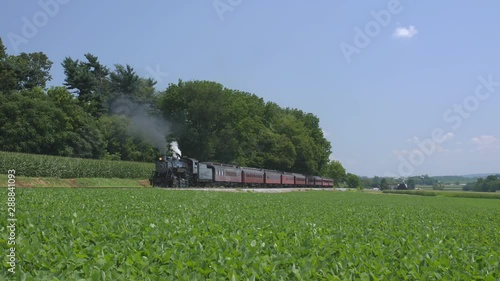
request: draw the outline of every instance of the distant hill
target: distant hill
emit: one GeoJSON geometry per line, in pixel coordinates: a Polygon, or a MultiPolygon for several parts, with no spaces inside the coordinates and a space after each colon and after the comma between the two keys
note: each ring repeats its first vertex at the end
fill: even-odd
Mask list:
{"type": "Polygon", "coordinates": [[[456,183],[462,184],[471,182],[475,182],[477,178],[485,178],[490,175],[495,175],[500,174],[500,173],[483,173],[481,174],[472,174],[464,175],[444,176],[435,176],[431,177],[431,178],[443,183],[455,184],[456,183]]]}
{"type": "Polygon", "coordinates": [[[490,175],[500,175],[500,172],[496,173],[488,173],[478,174],[474,174],[462,175],[462,177],[469,178],[485,178],[490,175]]]}

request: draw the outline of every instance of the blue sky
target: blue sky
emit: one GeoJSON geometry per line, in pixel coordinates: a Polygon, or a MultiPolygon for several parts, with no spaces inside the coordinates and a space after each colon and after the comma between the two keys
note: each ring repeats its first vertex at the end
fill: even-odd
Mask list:
{"type": "Polygon", "coordinates": [[[500,1],[412,1],[408,0],[338,1],[252,1],[244,0],[148,1],[105,1],[43,0],[39,1],[3,1],[0,5],[0,34],[10,53],[44,51],[53,62],[51,85],[62,85],[64,78],[61,62],[67,56],[80,60],[87,51],[98,56],[103,64],[110,66],[116,63],[129,64],[142,76],[157,78],[159,91],[178,79],[218,81],[227,87],[249,92],[285,107],[295,107],[319,116],[326,137],[332,144],[332,159],[340,160],[349,172],[367,176],[380,175],[406,176],[411,174],[448,175],[476,173],[500,172],[500,40],[498,36],[500,1]]]}

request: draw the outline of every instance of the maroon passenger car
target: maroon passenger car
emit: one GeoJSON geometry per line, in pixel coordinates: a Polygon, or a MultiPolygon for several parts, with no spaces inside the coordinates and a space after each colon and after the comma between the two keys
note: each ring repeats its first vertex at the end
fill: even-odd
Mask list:
{"type": "Polygon", "coordinates": [[[305,186],[306,184],[306,177],[304,175],[300,174],[294,174],[295,180],[295,181],[294,185],[299,186],[305,186]]]}
{"type": "Polygon", "coordinates": [[[214,183],[219,183],[240,184],[242,181],[242,170],[240,167],[232,165],[213,163],[210,164],[206,166],[213,169],[213,179],[214,183]]]}
{"type": "Polygon", "coordinates": [[[241,168],[242,172],[241,177],[243,184],[252,185],[263,185],[264,183],[264,173],[262,170],[253,168],[248,168],[244,167],[246,168],[241,168]]]}
{"type": "Polygon", "coordinates": [[[282,173],[281,176],[281,184],[285,186],[294,185],[295,183],[295,176],[293,174],[289,173],[282,173]]]}
{"type": "Polygon", "coordinates": [[[264,171],[264,182],[266,185],[270,185],[275,186],[281,185],[281,177],[282,173],[277,171],[265,170],[264,171]]]}

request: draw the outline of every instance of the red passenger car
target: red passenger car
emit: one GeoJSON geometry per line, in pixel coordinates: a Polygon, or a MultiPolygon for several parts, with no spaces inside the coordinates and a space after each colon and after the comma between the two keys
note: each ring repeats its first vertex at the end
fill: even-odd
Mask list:
{"type": "Polygon", "coordinates": [[[301,186],[305,186],[306,184],[306,177],[304,175],[298,174],[294,174],[295,180],[295,181],[294,185],[301,186]]]}
{"type": "Polygon", "coordinates": [[[322,178],[318,176],[314,176],[313,178],[314,182],[314,186],[318,187],[323,186],[323,180],[322,178]]]}
{"type": "Polygon", "coordinates": [[[223,164],[212,163],[208,165],[207,166],[207,167],[213,169],[213,181],[216,183],[234,183],[238,184],[242,182],[241,169],[240,167],[231,165],[223,164]]]}
{"type": "Polygon", "coordinates": [[[333,180],[328,178],[323,178],[323,186],[326,187],[333,187],[333,180]]]}
{"type": "Polygon", "coordinates": [[[242,168],[242,172],[241,177],[243,183],[249,185],[260,185],[264,184],[264,173],[263,171],[259,169],[249,168],[242,168]]]}
{"type": "Polygon", "coordinates": [[[267,185],[280,185],[281,183],[281,174],[283,173],[276,171],[264,170],[264,183],[267,185]]]}
{"type": "Polygon", "coordinates": [[[293,174],[287,173],[282,173],[281,176],[281,184],[286,186],[289,185],[294,185],[295,183],[295,176],[293,174]]]}

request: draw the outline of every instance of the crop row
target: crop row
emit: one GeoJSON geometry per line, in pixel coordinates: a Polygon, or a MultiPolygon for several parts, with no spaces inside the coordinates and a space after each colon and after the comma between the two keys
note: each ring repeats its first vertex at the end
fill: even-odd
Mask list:
{"type": "Polygon", "coordinates": [[[16,176],[41,177],[75,178],[148,178],[154,168],[153,163],[144,163],[121,161],[113,161],[73,158],[43,155],[3,152],[0,151],[0,173],[7,173],[8,170],[12,169],[16,170],[16,176]]]}
{"type": "MultiPolygon", "coordinates": [[[[323,191],[319,192],[297,192],[281,194],[235,193],[150,189],[19,189],[17,199],[18,205],[17,245],[19,280],[293,280],[500,280],[500,231],[500,206],[493,200],[437,197],[427,197],[323,191]]],[[[1,203],[0,210],[3,214],[7,206],[1,203]]],[[[0,230],[6,224],[6,220],[0,220],[0,230]]]]}
{"type": "Polygon", "coordinates": [[[400,194],[412,195],[429,196],[442,196],[449,197],[468,198],[472,198],[495,199],[500,199],[500,193],[483,193],[485,192],[480,193],[476,192],[464,192],[458,191],[460,192],[440,191],[433,191],[411,190],[384,190],[383,193],[400,194]]]}

